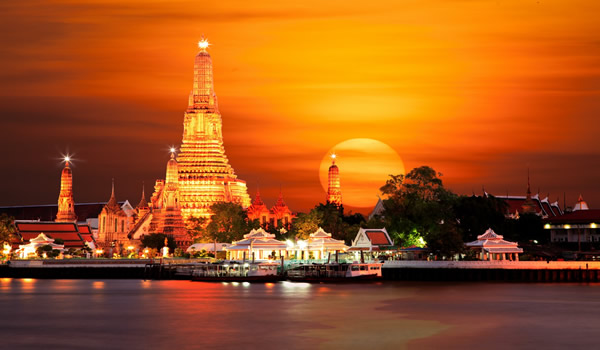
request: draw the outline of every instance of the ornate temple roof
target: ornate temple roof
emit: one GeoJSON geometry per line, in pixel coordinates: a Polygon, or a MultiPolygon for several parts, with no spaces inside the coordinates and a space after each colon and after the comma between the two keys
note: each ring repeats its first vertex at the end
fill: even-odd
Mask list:
{"type": "MultiPolygon", "coordinates": [[[[490,228],[483,234],[478,236],[476,241],[474,241],[464,244],[468,247],[494,248],[500,252],[499,248],[515,248],[520,251],[510,251],[513,252],[522,252],[522,248],[518,248],[518,243],[504,240],[502,235],[497,234],[490,228]]],[[[495,252],[491,250],[487,251],[495,252]]],[[[505,252],[507,250],[501,250],[505,252]]]]}
{"type": "Polygon", "coordinates": [[[79,227],[76,223],[70,222],[61,222],[47,221],[43,222],[37,221],[25,221],[15,220],[15,226],[17,230],[17,235],[19,236],[23,243],[27,243],[31,240],[37,237],[42,233],[53,239],[63,239],[65,248],[80,248],[84,246],[84,240],[79,231],[79,227]]]}
{"type": "Polygon", "coordinates": [[[587,204],[583,199],[582,195],[580,195],[577,202],[574,207],[573,210],[573,211],[584,210],[589,210],[589,208],[587,204]]]}
{"type": "Polygon", "coordinates": [[[115,195],[114,184],[114,180],[113,178],[112,185],[111,196],[109,200],[102,210],[105,210],[110,212],[117,213],[122,212],[121,205],[120,207],[118,203],[116,200],[115,195]]]}

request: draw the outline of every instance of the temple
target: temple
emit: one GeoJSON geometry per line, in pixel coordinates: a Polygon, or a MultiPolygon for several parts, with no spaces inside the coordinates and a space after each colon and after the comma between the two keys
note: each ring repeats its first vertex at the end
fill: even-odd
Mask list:
{"type": "Polygon", "coordinates": [[[72,172],[69,166],[70,159],[67,155],[64,160],[65,160],[65,166],[61,174],[61,187],[59,196],[58,201],[58,210],[55,221],[58,222],[73,222],[77,221],[77,217],[75,213],[75,207],[73,198],[72,183],[72,172]]]}
{"type": "Polygon", "coordinates": [[[244,209],[251,205],[245,182],[238,179],[229,163],[224,149],[222,133],[222,121],[213,84],[213,70],[211,56],[207,53],[208,42],[204,39],[199,42],[200,51],[195,57],[193,87],[190,93],[188,107],[184,115],[184,127],[182,143],[177,157],[178,167],[178,180],[179,202],[183,219],[193,216],[210,218],[210,206],[215,203],[222,202],[231,202],[240,204],[244,209]]]}
{"type": "Polygon", "coordinates": [[[340,183],[339,168],[335,164],[336,154],[331,155],[332,160],[332,164],[329,168],[328,173],[328,182],[327,199],[327,203],[332,203],[338,205],[338,206],[342,204],[342,199],[340,183]]]}
{"type": "Polygon", "coordinates": [[[117,248],[120,246],[125,246],[128,242],[127,234],[129,227],[129,216],[118,203],[115,196],[114,183],[113,179],[110,199],[101,211],[98,217],[98,237],[97,242],[99,247],[106,248],[117,248]]]}
{"type": "Polygon", "coordinates": [[[250,220],[259,220],[260,225],[264,228],[280,227],[289,230],[292,221],[296,216],[288,207],[284,202],[282,192],[280,191],[278,199],[275,205],[269,210],[262,200],[260,195],[260,191],[257,190],[256,196],[252,204],[247,210],[247,215],[250,220]]]}

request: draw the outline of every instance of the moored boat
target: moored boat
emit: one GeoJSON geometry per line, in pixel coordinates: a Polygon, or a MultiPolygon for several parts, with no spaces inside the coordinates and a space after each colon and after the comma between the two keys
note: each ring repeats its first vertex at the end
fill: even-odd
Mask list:
{"type": "Polygon", "coordinates": [[[192,281],[217,282],[270,282],[279,281],[283,279],[280,272],[280,264],[273,262],[256,262],[252,263],[246,262],[229,261],[216,264],[203,264],[195,266],[190,277],[192,281]]]}
{"type": "Polygon", "coordinates": [[[382,276],[381,268],[383,264],[378,262],[360,263],[355,262],[353,263],[339,263],[317,264],[305,264],[297,266],[291,269],[287,270],[287,279],[291,281],[316,282],[350,282],[355,281],[380,279],[382,276]]]}

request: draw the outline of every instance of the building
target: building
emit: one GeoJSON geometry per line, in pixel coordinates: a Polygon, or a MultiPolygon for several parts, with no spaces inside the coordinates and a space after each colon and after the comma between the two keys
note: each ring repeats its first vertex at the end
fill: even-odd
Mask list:
{"type": "Polygon", "coordinates": [[[91,246],[85,242],[89,240],[88,228],[83,225],[80,226],[73,222],[38,221],[22,220],[15,220],[16,234],[19,240],[13,243],[13,248],[16,248],[20,245],[25,245],[29,244],[31,240],[39,236],[43,233],[45,236],[54,240],[58,239],[62,240],[65,249],[73,248],[78,249],[91,246]],[[80,229],[84,231],[83,236],[80,229]]]}
{"type": "Polygon", "coordinates": [[[210,218],[209,208],[212,204],[220,202],[231,202],[240,204],[244,209],[251,205],[245,181],[239,180],[229,162],[224,149],[222,131],[222,119],[218,108],[217,97],[214,90],[212,60],[207,51],[208,41],[202,39],[199,44],[200,52],[195,56],[193,87],[190,93],[188,107],[184,115],[184,129],[181,147],[177,156],[178,166],[178,197],[182,215],[185,220],[192,216],[210,218]]]}
{"type": "Polygon", "coordinates": [[[267,207],[262,200],[260,195],[260,191],[258,189],[257,191],[255,199],[247,210],[247,215],[250,220],[258,220],[263,228],[276,227],[284,228],[289,230],[292,220],[297,216],[288,208],[283,199],[282,192],[280,191],[278,199],[275,205],[269,209],[267,207]]]}
{"type": "Polygon", "coordinates": [[[129,226],[130,222],[129,217],[123,208],[118,203],[115,198],[114,179],[113,181],[110,199],[102,209],[98,217],[98,224],[99,222],[97,241],[98,246],[102,248],[111,248],[128,245],[129,241],[127,234],[129,231],[129,226]]]}
{"type": "Polygon", "coordinates": [[[550,231],[550,240],[553,242],[565,242],[578,243],[581,251],[581,243],[589,243],[600,242],[600,231],[598,227],[600,224],[600,210],[596,209],[590,209],[584,199],[580,196],[572,211],[556,217],[546,218],[544,228],[550,231]]]}
{"type": "Polygon", "coordinates": [[[41,233],[34,238],[30,239],[28,243],[19,245],[18,252],[20,258],[24,259],[37,257],[37,248],[49,245],[54,250],[64,251],[64,244],[54,244],[55,239],[50,238],[43,233],[41,233]]]}
{"type": "Polygon", "coordinates": [[[327,259],[329,254],[336,254],[336,252],[346,252],[349,247],[345,245],[344,241],[342,240],[333,239],[331,233],[326,233],[320,226],[317,231],[309,235],[309,238],[305,241],[299,241],[294,250],[298,259],[327,259]]]}
{"type": "Polygon", "coordinates": [[[144,189],[142,189],[142,197],[135,210],[133,226],[128,235],[129,240],[138,241],[142,239],[144,235],[151,234],[165,234],[173,237],[178,247],[185,249],[191,245],[191,239],[186,230],[182,215],[180,197],[178,175],[178,164],[173,148],[169,161],[167,162],[166,179],[156,181],[154,192],[149,203],[145,199],[144,189]]]}
{"type": "Polygon", "coordinates": [[[70,157],[65,157],[65,166],[62,171],[61,176],[61,186],[58,201],[58,210],[57,215],[55,221],[60,222],[73,222],[77,221],[77,217],[75,213],[75,208],[73,196],[72,185],[72,172],[69,166],[70,157]]]}
{"type": "Polygon", "coordinates": [[[339,168],[335,163],[336,155],[332,154],[331,156],[332,160],[332,164],[329,168],[328,173],[328,181],[327,200],[326,198],[327,203],[331,203],[335,204],[339,206],[342,205],[342,197],[340,181],[339,168]]]}
{"type": "Polygon", "coordinates": [[[270,258],[279,258],[287,255],[287,243],[276,240],[274,234],[271,234],[260,228],[258,229],[254,229],[249,233],[244,235],[244,239],[238,241],[232,242],[231,246],[225,247],[228,253],[230,259],[243,260],[262,260],[270,258]]]}
{"type": "Polygon", "coordinates": [[[355,238],[352,242],[352,245],[349,250],[352,251],[370,251],[368,252],[377,251],[387,250],[395,244],[387,232],[385,228],[379,229],[368,229],[360,228],[355,238]]]}
{"type": "Polygon", "coordinates": [[[518,243],[514,242],[505,241],[502,235],[498,235],[490,228],[483,234],[478,236],[476,241],[471,242],[464,244],[467,248],[475,251],[479,260],[487,260],[491,261],[496,260],[504,260],[519,261],[519,255],[517,254],[523,253],[523,249],[518,247],[518,243]]]}
{"type": "MultiPolygon", "coordinates": [[[[494,197],[505,201],[508,207],[507,209],[506,216],[510,218],[517,219],[524,213],[539,215],[543,218],[549,218],[561,215],[563,214],[563,210],[559,206],[558,200],[551,203],[549,200],[549,195],[542,199],[539,194],[532,195],[530,186],[529,175],[528,176],[528,180],[526,194],[525,196],[499,195],[494,195],[494,197]]],[[[484,196],[490,196],[490,194],[484,191],[484,196]]]]}

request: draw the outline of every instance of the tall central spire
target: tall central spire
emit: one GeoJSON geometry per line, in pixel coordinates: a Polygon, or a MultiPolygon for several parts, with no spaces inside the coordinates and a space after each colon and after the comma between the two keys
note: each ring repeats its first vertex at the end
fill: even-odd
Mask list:
{"type": "Polygon", "coordinates": [[[199,43],[200,50],[195,57],[193,84],[189,97],[188,107],[184,115],[184,130],[180,152],[177,156],[181,207],[184,218],[192,216],[201,216],[208,217],[210,213],[208,207],[217,202],[231,202],[238,203],[245,208],[250,205],[250,198],[247,192],[246,183],[238,179],[228,161],[223,144],[221,115],[218,108],[217,97],[214,90],[213,69],[211,56],[207,51],[209,44],[207,40],[203,38],[199,43]]]}

